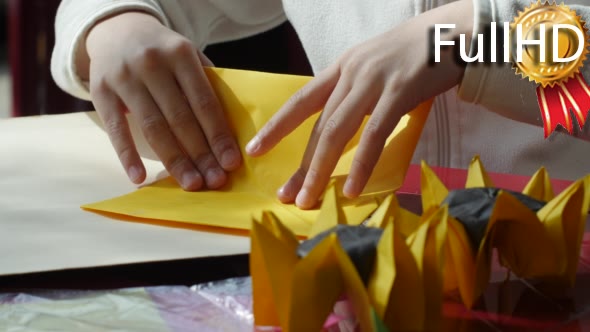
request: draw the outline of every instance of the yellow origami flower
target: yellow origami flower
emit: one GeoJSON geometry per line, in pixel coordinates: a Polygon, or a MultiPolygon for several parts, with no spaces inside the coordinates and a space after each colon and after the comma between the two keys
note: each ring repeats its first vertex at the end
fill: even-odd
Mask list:
{"type": "MultiPolygon", "coordinates": [[[[368,227],[382,228],[383,232],[376,248],[376,257],[370,278],[365,284],[335,233],[328,234],[302,259],[296,253],[300,244],[293,232],[286,228],[272,213],[264,212],[261,221],[254,221],[251,234],[250,271],[252,276],[255,320],[257,326],[281,326],[284,331],[320,331],[328,315],[332,312],[335,302],[344,294],[349,298],[362,331],[378,331],[381,322],[400,330],[421,330],[425,328],[425,321],[435,325],[440,313],[442,285],[441,245],[446,231],[444,208],[441,212],[418,217],[399,207],[394,195],[389,195],[366,223],[368,227]],[[405,231],[411,233],[408,238],[405,231]]],[[[326,191],[319,217],[314,227],[313,236],[340,224],[361,227],[362,220],[347,221],[339,204],[334,185],[326,191]]]]}
{"type": "MultiPolygon", "coordinates": [[[[500,190],[497,194],[493,208],[480,243],[474,250],[470,244],[462,224],[449,216],[450,231],[448,237],[450,251],[445,264],[444,282],[445,290],[458,288],[465,306],[471,307],[486,288],[490,275],[492,249],[497,249],[501,264],[521,278],[540,278],[572,286],[575,280],[580,248],[590,201],[590,175],[575,182],[555,197],[546,170],[542,167],[533,176],[523,191],[525,196],[547,203],[535,213],[509,192],[500,190]]],[[[429,167],[423,163],[421,178],[422,202],[423,210],[427,213],[441,209],[441,205],[449,193],[447,189],[429,167]]],[[[470,165],[465,188],[493,188],[493,184],[478,157],[474,157],[470,165]]]]}
{"type": "Polygon", "coordinates": [[[343,294],[348,297],[362,331],[380,331],[386,329],[404,331],[435,330],[440,320],[443,293],[458,290],[465,305],[471,307],[485,289],[489,280],[492,250],[497,249],[502,264],[522,278],[543,278],[571,285],[574,281],[585,220],[590,201],[590,177],[579,179],[555,198],[547,174],[542,167],[533,177],[524,190],[523,195],[495,189],[477,156],[470,165],[465,193],[481,187],[480,193],[495,195],[489,218],[474,231],[471,225],[450,215],[463,207],[452,200],[464,193],[451,194],[429,167],[423,162],[421,177],[423,215],[418,216],[400,207],[394,195],[386,196],[368,220],[347,220],[340,206],[334,185],[328,189],[323,200],[321,211],[310,235],[317,243],[306,255],[297,254],[304,244],[271,213],[265,212],[261,220],[253,222],[250,270],[252,275],[255,323],[259,326],[280,326],[285,331],[320,331],[335,303],[343,294]],[[339,239],[343,227],[381,229],[375,245],[369,275],[366,279],[359,264],[345,248],[350,246],[339,239]],[[522,199],[541,202],[537,213],[522,203],[522,199]]]}

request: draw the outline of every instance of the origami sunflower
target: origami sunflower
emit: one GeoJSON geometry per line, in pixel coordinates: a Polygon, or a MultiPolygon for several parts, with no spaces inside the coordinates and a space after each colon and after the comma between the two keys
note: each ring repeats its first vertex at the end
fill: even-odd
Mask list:
{"type": "Polygon", "coordinates": [[[471,307],[486,288],[490,276],[492,249],[497,249],[501,264],[522,278],[542,278],[570,285],[574,283],[582,236],[590,200],[590,176],[579,180],[555,197],[546,171],[542,168],[534,175],[521,194],[494,188],[478,157],[471,161],[465,189],[450,192],[426,164],[422,162],[421,185],[423,212],[420,217],[400,207],[394,195],[386,196],[368,220],[347,220],[340,206],[334,185],[326,191],[318,219],[308,240],[302,242],[271,213],[265,212],[260,221],[254,220],[251,235],[250,271],[252,275],[255,322],[257,326],[279,326],[286,332],[320,331],[338,299],[345,295],[351,304],[361,331],[402,330],[434,330],[439,323],[443,293],[457,290],[466,306],[471,307]]]}

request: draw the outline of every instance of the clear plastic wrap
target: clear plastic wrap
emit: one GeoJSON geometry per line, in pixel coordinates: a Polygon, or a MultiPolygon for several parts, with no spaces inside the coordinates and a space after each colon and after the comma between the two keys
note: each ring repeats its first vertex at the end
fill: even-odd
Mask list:
{"type": "Polygon", "coordinates": [[[155,331],[186,332],[190,331],[217,332],[230,332],[252,331],[253,318],[251,311],[251,284],[249,278],[236,278],[189,287],[179,286],[169,286],[100,291],[76,291],[64,290],[38,291],[0,294],[0,331],[20,332],[63,331],[129,331],[148,332],[155,331]]]}
{"type": "MultiPolygon", "coordinates": [[[[15,293],[0,293],[0,331],[13,332],[28,332],[65,331],[88,332],[93,331],[158,332],[162,331],[177,332],[224,332],[281,331],[278,327],[253,327],[251,279],[246,277],[206,283],[190,287],[182,286],[167,286],[97,291],[43,290],[15,293]]],[[[354,331],[354,325],[348,305],[344,300],[337,303],[335,310],[326,323],[326,332],[354,331]]]]}

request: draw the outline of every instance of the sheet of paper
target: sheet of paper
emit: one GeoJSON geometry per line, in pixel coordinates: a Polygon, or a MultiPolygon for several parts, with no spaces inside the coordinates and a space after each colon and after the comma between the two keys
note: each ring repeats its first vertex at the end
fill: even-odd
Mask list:
{"type": "MultiPolygon", "coordinates": [[[[125,222],[81,210],[80,206],[87,203],[104,200],[136,191],[137,187],[129,182],[105,133],[100,127],[96,114],[92,112],[67,115],[35,117],[1,120],[0,125],[0,236],[0,275],[165,260],[238,254],[249,252],[249,240],[245,232],[224,232],[203,226],[165,223],[166,227],[151,221],[144,223],[133,222],[129,217],[125,222]]],[[[276,77],[269,75],[263,85],[251,83],[260,73],[251,73],[252,77],[241,81],[240,96],[255,96],[248,100],[250,110],[253,102],[268,111],[269,107],[277,108],[277,100],[284,100],[310,78],[294,76],[286,88],[277,89],[276,77]]],[[[131,121],[132,131],[145,162],[148,172],[147,183],[167,177],[161,164],[155,160],[153,153],[147,146],[136,123],[131,121]]],[[[240,139],[241,146],[268,117],[268,113],[263,113],[246,122],[234,121],[234,127],[246,128],[240,139]]],[[[283,180],[285,174],[267,168],[262,171],[262,181],[257,184],[263,192],[274,193],[274,184],[283,180]]],[[[276,166],[290,170],[294,169],[293,159],[281,159],[276,156],[284,152],[275,152],[250,164],[252,168],[263,167],[266,159],[272,159],[276,166]]],[[[377,178],[372,191],[391,188],[391,183],[377,178]]],[[[290,137],[291,146],[299,146],[296,153],[302,154],[304,142],[290,137]]],[[[396,163],[409,163],[410,154],[402,154],[408,158],[407,162],[396,153],[396,163]]],[[[389,144],[390,149],[400,149],[399,145],[389,144]]],[[[350,152],[344,159],[349,163],[352,156],[350,152]]],[[[225,71],[229,76],[237,71],[225,71]]],[[[309,129],[310,122],[301,130],[309,129]]],[[[164,180],[163,187],[171,183],[164,180]]],[[[222,98],[232,98],[230,93],[222,98]]],[[[292,158],[300,158],[295,152],[292,158]]],[[[404,174],[398,174],[398,182],[404,174]]]]}
{"type": "MultiPolygon", "coordinates": [[[[0,275],[118,264],[247,253],[249,249],[249,238],[242,236],[200,231],[196,228],[164,227],[145,223],[123,222],[81,210],[79,205],[135,191],[136,187],[129,182],[106,135],[96,124],[96,113],[79,113],[69,115],[47,116],[0,120],[0,258],[0,275]]],[[[145,159],[150,181],[165,175],[159,162],[145,159]]]]}
{"type": "MultiPolygon", "coordinates": [[[[219,228],[249,230],[252,217],[258,218],[264,210],[273,211],[296,235],[307,236],[318,217],[318,209],[304,211],[291,204],[281,204],[276,198],[276,191],[298,168],[317,115],[305,122],[276,146],[270,153],[258,158],[244,157],[244,165],[238,170],[230,174],[230,184],[220,190],[189,193],[184,191],[171,179],[164,180],[125,196],[84,206],[92,211],[105,212],[141,219],[163,220],[210,226],[219,228]]],[[[207,68],[207,75],[221,102],[232,125],[241,149],[285,102],[312,78],[307,77],[215,68],[207,68]]],[[[398,189],[402,184],[430,108],[431,102],[426,102],[402,118],[385,145],[384,150],[365,189],[366,195],[358,199],[342,201],[348,219],[362,222],[374,208],[377,196],[398,189]]],[[[333,174],[334,181],[341,184],[349,171],[360,136],[360,130],[347,146],[333,174]]]]}

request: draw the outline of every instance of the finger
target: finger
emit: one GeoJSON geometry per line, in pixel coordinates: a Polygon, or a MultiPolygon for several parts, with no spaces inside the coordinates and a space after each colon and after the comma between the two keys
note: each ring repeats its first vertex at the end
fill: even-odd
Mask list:
{"type": "Polygon", "coordinates": [[[204,178],[208,188],[213,189],[217,189],[223,186],[227,181],[227,177],[224,171],[211,151],[207,141],[197,120],[180,89],[176,81],[167,68],[161,66],[152,70],[146,71],[143,78],[149,91],[167,122],[169,127],[180,145],[204,178]]]}
{"type": "Polygon", "coordinates": [[[208,143],[218,162],[225,170],[230,171],[237,169],[241,164],[242,159],[237,143],[231,130],[224,112],[219,101],[210,84],[203,69],[195,50],[191,47],[181,50],[172,67],[179,85],[187,99],[193,113],[198,120],[208,143]]]}
{"type": "Polygon", "coordinates": [[[354,89],[349,93],[323,127],[321,136],[301,189],[296,198],[295,202],[297,206],[303,209],[308,209],[314,206],[328,183],[331,175],[346,145],[358,130],[369,107],[371,106],[372,100],[370,93],[370,87],[368,84],[366,87],[354,89]]]}
{"type": "MultiPolygon", "coordinates": [[[[302,186],[308,169],[311,162],[321,134],[320,126],[322,117],[320,117],[315,123],[307,145],[299,168],[283,186],[278,190],[277,194],[280,201],[284,203],[290,203],[294,202],[296,197],[302,186]]],[[[329,114],[327,112],[323,112],[322,116],[329,114]]]]}
{"type": "Polygon", "coordinates": [[[369,179],[381,155],[387,139],[399,122],[404,112],[394,112],[395,102],[392,98],[384,96],[380,99],[366,125],[363,130],[357,150],[353,159],[349,175],[344,185],[343,192],[346,197],[352,198],[357,197],[361,194],[369,179]]]}
{"type": "Polygon", "coordinates": [[[277,192],[277,196],[280,201],[285,204],[293,203],[298,193],[302,186],[305,179],[306,170],[300,167],[291,177],[277,192]]]}
{"type": "Polygon", "coordinates": [[[310,165],[323,129],[327,120],[331,117],[335,110],[345,98],[350,91],[350,85],[340,80],[333,92],[330,96],[320,116],[314,125],[299,168],[287,182],[287,183],[280,188],[277,193],[279,200],[284,203],[290,203],[294,202],[296,197],[302,186],[308,169],[310,165]]]}
{"type": "Polygon", "coordinates": [[[92,88],[93,103],[102,122],[121,163],[126,171],[129,178],[133,183],[140,184],[146,179],[146,171],[135,145],[132,137],[126,117],[123,110],[123,106],[120,100],[106,84],[100,84],[100,86],[92,88]]]}
{"type": "Polygon", "coordinates": [[[267,152],[271,149],[309,117],[319,111],[326,103],[338,81],[339,73],[337,66],[332,66],[327,69],[294,94],[266,124],[246,146],[246,152],[252,156],[259,156],[267,152]]]}
{"type": "Polygon", "coordinates": [[[127,107],[138,120],[148,143],[153,149],[168,171],[180,184],[184,190],[191,191],[199,190],[203,185],[203,179],[201,175],[179,145],[171,131],[166,120],[153,100],[146,87],[137,81],[127,80],[118,86],[118,91],[121,98],[127,107]]]}

